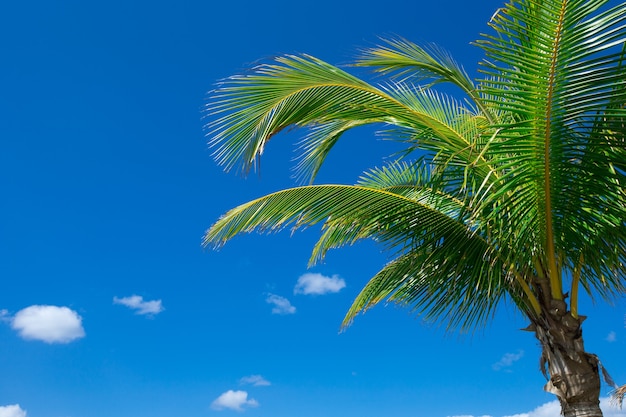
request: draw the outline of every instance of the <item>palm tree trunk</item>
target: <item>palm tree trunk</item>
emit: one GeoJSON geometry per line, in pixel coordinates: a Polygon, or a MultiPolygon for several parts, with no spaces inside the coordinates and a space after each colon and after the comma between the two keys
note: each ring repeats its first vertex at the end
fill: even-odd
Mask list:
{"type": "Polygon", "coordinates": [[[599,406],[600,386],[599,362],[596,356],[585,352],[581,325],[584,317],[576,318],[568,311],[564,302],[560,301],[552,301],[551,308],[540,319],[534,320],[534,326],[535,334],[541,345],[542,349],[541,368],[548,381],[543,389],[556,395],[561,403],[562,415],[566,417],[603,417],[599,406]]]}

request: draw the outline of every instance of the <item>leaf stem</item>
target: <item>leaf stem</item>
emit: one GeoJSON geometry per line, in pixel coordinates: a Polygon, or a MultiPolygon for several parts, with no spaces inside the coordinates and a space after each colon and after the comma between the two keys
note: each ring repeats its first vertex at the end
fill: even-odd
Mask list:
{"type": "Polygon", "coordinates": [[[546,124],[544,134],[544,188],[545,210],[546,236],[546,246],[550,286],[551,286],[552,298],[556,300],[563,300],[561,278],[556,259],[554,240],[554,231],[551,200],[551,143],[551,129],[552,109],[553,105],[559,46],[562,39],[563,25],[564,17],[568,0],[563,0],[555,32],[555,38],[552,53],[549,73],[548,84],[547,105],[545,118],[546,124]]]}
{"type": "Polygon", "coordinates": [[[582,253],[581,253],[577,264],[574,270],[573,275],[571,288],[570,311],[573,318],[578,318],[578,293],[580,278],[584,261],[584,257],[582,253]]]}

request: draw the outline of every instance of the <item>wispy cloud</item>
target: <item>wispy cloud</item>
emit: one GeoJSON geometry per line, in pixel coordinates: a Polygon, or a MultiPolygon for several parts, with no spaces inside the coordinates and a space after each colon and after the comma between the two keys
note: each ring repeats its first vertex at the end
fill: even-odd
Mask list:
{"type": "Polygon", "coordinates": [[[533,410],[529,412],[512,415],[503,417],[552,417],[561,415],[561,407],[558,401],[552,401],[538,407],[533,410]]]}
{"type": "Polygon", "coordinates": [[[0,321],[10,322],[11,320],[8,310],[4,309],[0,309],[0,321]]]}
{"type": "MultiPolygon", "coordinates": [[[[559,401],[551,401],[540,406],[531,411],[512,415],[504,416],[502,417],[550,417],[559,416],[561,412],[559,401]]],[[[603,413],[604,417],[626,417],[626,410],[621,410],[611,404],[609,397],[600,398],[600,407],[603,413]]],[[[451,417],[475,417],[472,415],[457,415],[451,417]]],[[[485,415],[484,417],[489,417],[491,416],[485,415]]]]}
{"type": "Polygon", "coordinates": [[[228,390],[222,394],[212,402],[211,407],[212,409],[220,411],[225,409],[229,409],[237,411],[244,411],[245,408],[256,407],[260,404],[253,398],[248,399],[248,392],[239,390],[236,391],[232,390],[228,390]]]}
{"type": "Polygon", "coordinates": [[[20,404],[16,404],[14,405],[0,406],[0,417],[26,417],[27,415],[26,411],[22,409],[19,405],[20,404]]]}
{"type": "Polygon", "coordinates": [[[320,295],[330,293],[337,293],[346,286],[345,280],[336,275],[328,277],[318,273],[307,273],[301,276],[300,276],[294,289],[294,294],[316,295],[320,295]]]}
{"type": "Polygon", "coordinates": [[[266,302],[273,305],[272,312],[274,314],[288,315],[289,314],[295,314],[296,308],[291,304],[289,300],[281,296],[269,293],[266,298],[266,302]]]}
{"type": "Polygon", "coordinates": [[[116,297],[113,298],[113,303],[123,305],[137,311],[136,314],[141,315],[149,315],[153,316],[163,311],[162,300],[144,301],[143,297],[138,295],[132,295],[132,296],[120,298],[116,297]]]}
{"type": "Polygon", "coordinates": [[[451,416],[447,416],[450,417],[491,417],[490,415],[486,414],[483,416],[474,416],[471,414],[459,414],[461,415],[451,416]]]}
{"type": "Polygon", "coordinates": [[[251,375],[242,378],[238,381],[242,385],[264,386],[270,386],[271,384],[270,382],[260,375],[251,375]]]}
{"type": "Polygon", "coordinates": [[[615,342],[616,340],[616,336],[617,336],[615,331],[611,331],[607,336],[605,339],[608,342],[615,342]]]}
{"type": "Polygon", "coordinates": [[[27,340],[39,340],[50,344],[57,343],[68,343],[85,336],[85,332],[82,325],[82,318],[74,311],[66,307],[62,307],[47,305],[33,305],[17,312],[14,317],[10,320],[12,328],[17,331],[20,336],[27,340]]]}
{"type": "Polygon", "coordinates": [[[513,363],[521,359],[524,354],[524,350],[520,350],[515,353],[507,353],[497,362],[492,365],[492,368],[497,371],[507,368],[511,367],[513,363]]]}

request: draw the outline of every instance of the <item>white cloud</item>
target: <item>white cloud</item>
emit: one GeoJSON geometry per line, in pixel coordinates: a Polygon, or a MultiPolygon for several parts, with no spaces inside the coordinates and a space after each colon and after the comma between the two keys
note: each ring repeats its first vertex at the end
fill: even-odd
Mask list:
{"type": "Polygon", "coordinates": [[[521,359],[524,354],[524,350],[520,350],[516,353],[507,353],[497,362],[492,365],[492,368],[497,371],[510,367],[515,362],[521,359]]]}
{"type": "Polygon", "coordinates": [[[120,304],[128,307],[132,309],[136,310],[136,314],[143,315],[155,315],[163,311],[162,300],[144,301],[143,296],[131,295],[133,296],[120,298],[116,297],[113,298],[113,304],[120,304]]]}
{"type": "Polygon", "coordinates": [[[611,330],[605,339],[608,342],[615,342],[616,340],[616,332],[611,330]]]}
{"type": "Polygon", "coordinates": [[[4,309],[1,309],[0,312],[0,321],[10,322],[11,320],[8,310],[4,309]]]}
{"type": "Polygon", "coordinates": [[[307,273],[301,276],[300,276],[294,289],[294,294],[316,295],[320,295],[328,293],[337,293],[346,286],[345,280],[336,275],[328,277],[318,273],[307,273]]]}
{"type": "MultiPolygon", "coordinates": [[[[447,416],[450,417],[475,417],[472,415],[457,415],[455,416],[447,416]]],[[[484,415],[482,416],[478,416],[481,417],[492,417],[488,415],[484,415]]]]}
{"type": "MultiPolygon", "coordinates": [[[[531,411],[507,416],[503,417],[552,417],[561,415],[561,408],[559,402],[556,400],[544,404],[531,411]]],[[[622,410],[612,405],[609,398],[605,397],[600,399],[600,406],[603,413],[604,417],[626,417],[626,410],[622,410]]],[[[452,416],[455,417],[474,417],[471,415],[463,415],[461,416],[452,416]]],[[[484,417],[491,417],[489,416],[481,416],[484,417]]]]}
{"type": "Polygon", "coordinates": [[[295,314],[296,308],[291,304],[289,300],[283,297],[269,293],[266,299],[266,302],[275,306],[271,309],[273,314],[280,314],[284,315],[291,314],[295,314]]]}
{"type": "Polygon", "coordinates": [[[237,411],[244,411],[244,407],[256,407],[260,404],[255,400],[251,398],[249,400],[247,391],[237,391],[229,390],[225,392],[212,402],[211,408],[218,410],[231,409],[237,411]]]}
{"type": "Polygon", "coordinates": [[[33,305],[17,312],[11,322],[12,329],[17,330],[22,338],[29,340],[39,340],[49,343],[67,343],[85,336],[84,330],[82,326],[82,318],[74,311],[66,307],[62,307],[46,305],[33,305]]]}
{"type": "Polygon", "coordinates": [[[248,385],[250,384],[254,386],[267,386],[271,385],[271,383],[263,377],[260,375],[252,375],[241,378],[239,381],[241,385],[248,385]]]}
{"type": "Polygon", "coordinates": [[[21,408],[18,403],[14,405],[2,406],[0,406],[0,417],[26,417],[27,414],[25,410],[21,409],[21,408]]]}
{"type": "Polygon", "coordinates": [[[504,417],[552,417],[561,415],[561,407],[559,402],[555,400],[542,405],[529,412],[517,414],[504,417]]]}

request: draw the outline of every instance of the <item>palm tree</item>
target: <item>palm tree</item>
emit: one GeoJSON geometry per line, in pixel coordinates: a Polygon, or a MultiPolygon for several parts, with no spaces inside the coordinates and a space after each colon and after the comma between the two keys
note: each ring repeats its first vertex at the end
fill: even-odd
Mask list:
{"type": "Polygon", "coordinates": [[[286,126],[309,127],[301,143],[297,172],[311,184],[279,191],[231,209],[206,232],[204,245],[219,247],[238,233],[322,225],[321,237],[313,250],[311,264],[322,259],[328,250],[368,238],[380,243],[392,257],[361,291],[342,322],[346,327],[357,314],[385,300],[404,305],[427,319],[444,323],[451,329],[472,330],[488,321],[501,301],[509,300],[527,319],[542,348],[541,363],[547,382],[545,389],[559,398],[564,416],[602,416],[599,405],[601,367],[597,357],[585,351],[582,334],[583,315],[578,310],[579,290],[608,301],[623,293],[626,268],[626,150],[625,135],[626,71],[624,67],[626,4],[610,7],[607,0],[511,0],[490,19],[490,32],[475,43],[485,51],[480,80],[473,80],[446,52],[434,46],[421,47],[403,39],[392,39],[364,52],[355,65],[372,68],[390,79],[376,86],[309,55],[285,56],[224,81],[214,93],[208,110],[214,119],[209,125],[210,144],[218,163],[228,169],[239,168],[245,173],[257,163],[267,142],[286,126]],[[313,180],[328,153],[345,132],[359,125],[383,125],[386,136],[403,142],[407,149],[391,164],[366,172],[355,185],[313,185],[313,180]],[[434,89],[443,82],[459,88],[459,100],[434,89]]]}

